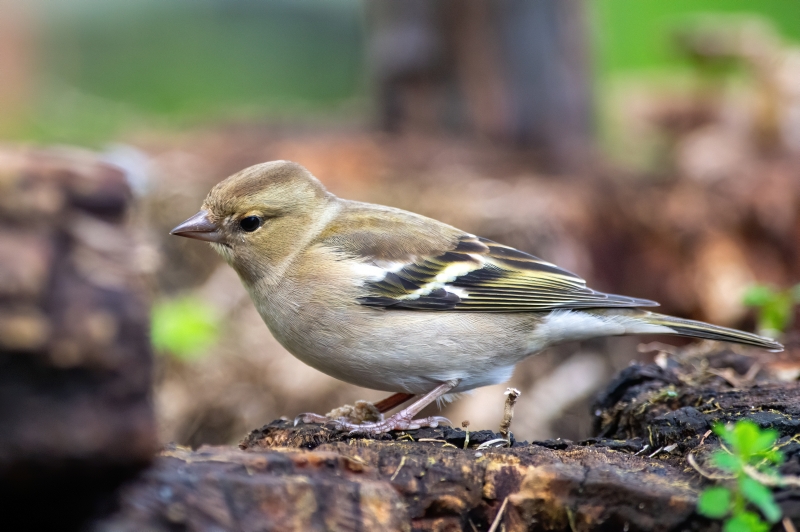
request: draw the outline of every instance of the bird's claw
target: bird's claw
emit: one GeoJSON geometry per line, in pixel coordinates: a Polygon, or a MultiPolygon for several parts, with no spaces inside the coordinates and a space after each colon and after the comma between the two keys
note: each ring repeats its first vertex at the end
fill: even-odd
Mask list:
{"type": "Polygon", "coordinates": [[[333,421],[328,417],[313,413],[304,413],[300,414],[294,418],[293,425],[296,427],[301,420],[304,424],[317,423],[324,424],[333,421]]]}
{"type": "Polygon", "coordinates": [[[297,416],[294,420],[294,426],[301,422],[306,423],[317,423],[324,424],[333,422],[337,430],[348,430],[350,435],[359,434],[375,435],[396,430],[414,430],[426,427],[434,428],[441,424],[451,424],[450,420],[441,416],[434,416],[417,419],[410,419],[401,412],[389,418],[378,422],[365,423],[359,424],[353,423],[343,418],[335,419],[331,419],[325,416],[312,413],[304,413],[297,416]]]}
{"type": "Polygon", "coordinates": [[[415,419],[409,419],[400,415],[402,412],[381,422],[373,423],[366,423],[358,425],[350,424],[340,427],[337,424],[337,428],[344,429],[349,429],[349,435],[360,434],[376,435],[387,432],[399,430],[414,430],[426,427],[434,428],[441,424],[451,424],[450,420],[441,416],[433,416],[425,418],[415,419]]]}

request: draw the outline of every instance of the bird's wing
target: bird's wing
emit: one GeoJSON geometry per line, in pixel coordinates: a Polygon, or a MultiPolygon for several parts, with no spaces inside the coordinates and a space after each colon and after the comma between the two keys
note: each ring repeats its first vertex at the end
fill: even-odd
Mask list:
{"type": "Polygon", "coordinates": [[[403,263],[372,260],[370,264],[378,269],[370,272],[371,278],[363,283],[364,295],[358,299],[362,305],[391,309],[443,310],[458,311],[513,312],[546,311],[560,309],[659,306],[653,301],[602,293],[586,287],[585,281],[577,275],[531,255],[493,241],[471,235],[462,235],[451,249],[403,263]]]}

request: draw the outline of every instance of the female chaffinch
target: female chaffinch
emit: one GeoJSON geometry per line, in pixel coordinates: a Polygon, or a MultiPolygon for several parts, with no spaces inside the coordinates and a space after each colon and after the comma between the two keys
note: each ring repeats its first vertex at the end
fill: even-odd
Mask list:
{"type": "MultiPolygon", "coordinates": [[[[587,287],[583,278],[539,258],[426,217],[398,209],[337,198],[303,167],[288,161],[272,161],[247,168],[217,184],[208,194],[201,211],[175,228],[171,234],[208,241],[237,272],[267,326],[282,345],[303,362],[335,378],[369,388],[395,392],[398,400],[384,402],[384,407],[422,393],[422,398],[390,418],[357,425],[343,418],[334,420],[340,428],[372,433],[432,426],[448,420],[439,416],[413,419],[425,406],[445,395],[507,381],[519,361],[554,344],[603,336],[642,334],[670,334],[739,343],[776,351],[783,349],[779,342],[753,334],[641,310],[658,305],[654,301],[598,292],[587,287]]],[[[314,413],[298,416],[307,422],[330,420],[314,413]]]]}

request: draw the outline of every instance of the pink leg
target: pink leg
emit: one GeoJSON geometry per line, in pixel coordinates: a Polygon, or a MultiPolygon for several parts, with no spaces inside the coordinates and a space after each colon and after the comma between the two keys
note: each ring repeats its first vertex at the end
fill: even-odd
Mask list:
{"type": "MultiPolygon", "coordinates": [[[[330,420],[322,418],[326,421],[333,421],[338,430],[348,430],[352,433],[378,434],[395,430],[412,430],[427,426],[436,427],[440,423],[450,423],[449,419],[439,416],[435,416],[419,419],[413,419],[417,414],[428,405],[447,393],[458,385],[458,380],[441,384],[409,406],[385,420],[372,423],[355,424],[342,420],[330,420]]],[[[319,422],[321,417],[315,414],[302,414],[295,419],[295,424],[301,420],[305,423],[319,422]]]]}
{"type": "Polygon", "coordinates": [[[374,404],[380,413],[385,413],[402,404],[410,400],[414,397],[414,394],[402,393],[396,393],[374,404]]]}

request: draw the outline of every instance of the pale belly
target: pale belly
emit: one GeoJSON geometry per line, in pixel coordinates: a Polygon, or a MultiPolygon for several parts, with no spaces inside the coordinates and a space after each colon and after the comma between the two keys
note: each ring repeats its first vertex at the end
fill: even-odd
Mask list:
{"type": "Polygon", "coordinates": [[[260,304],[259,312],[277,340],[291,353],[305,363],[335,378],[364,387],[392,392],[425,393],[444,382],[456,379],[460,382],[454,393],[509,380],[516,364],[528,355],[547,347],[533,339],[533,330],[541,317],[535,314],[498,314],[379,310],[354,304],[336,309],[322,309],[320,305],[303,304],[303,306],[286,300],[285,304],[260,304]]]}

